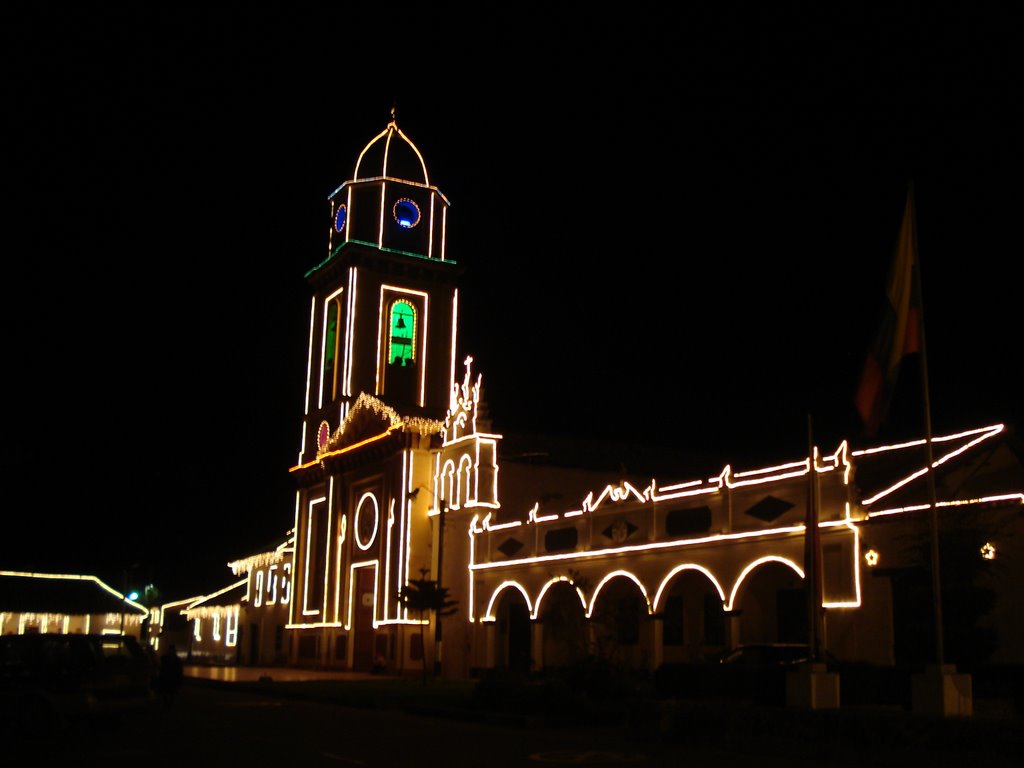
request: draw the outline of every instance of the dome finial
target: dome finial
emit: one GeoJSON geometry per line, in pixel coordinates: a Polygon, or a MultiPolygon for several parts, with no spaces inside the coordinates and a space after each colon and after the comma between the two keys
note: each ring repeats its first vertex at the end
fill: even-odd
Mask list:
{"type": "Polygon", "coordinates": [[[390,110],[391,122],[395,124],[396,118],[397,105],[394,102],[390,110]]]}

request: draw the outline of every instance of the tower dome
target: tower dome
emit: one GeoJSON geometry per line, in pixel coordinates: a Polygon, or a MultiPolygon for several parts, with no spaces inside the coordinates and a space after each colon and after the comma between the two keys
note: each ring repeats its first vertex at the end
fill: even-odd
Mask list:
{"type": "Polygon", "coordinates": [[[421,153],[405,133],[397,126],[394,109],[391,110],[391,119],[386,128],[373,138],[364,148],[357,159],[352,180],[357,181],[384,177],[400,179],[429,186],[429,175],[421,153]]]}
{"type": "Polygon", "coordinates": [[[358,155],[352,177],[343,183],[329,197],[330,231],[328,243],[329,253],[333,256],[345,243],[355,243],[409,256],[446,260],[446,228],[448,201],[439,189],[432,186],[424,159],[418,148],[398,126],[392,108],[391,118],[384,130],[372,138],[358,155]]]}

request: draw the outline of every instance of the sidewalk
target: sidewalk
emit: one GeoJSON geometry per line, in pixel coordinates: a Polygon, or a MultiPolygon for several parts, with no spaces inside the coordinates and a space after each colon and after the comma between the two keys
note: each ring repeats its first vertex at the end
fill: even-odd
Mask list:
{"type": "Polygon", "coordinates": [[[322,670],[302,668],[275,667],[184,665],[184,673],[187,678],[233,683],[270,682],[299,682],[325,680],[342,681],[395,679],[385,675],[366,673],[322,670]]]}

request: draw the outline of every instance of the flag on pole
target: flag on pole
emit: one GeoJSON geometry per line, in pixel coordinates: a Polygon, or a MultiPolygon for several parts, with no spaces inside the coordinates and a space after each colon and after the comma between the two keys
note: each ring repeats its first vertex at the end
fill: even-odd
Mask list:
{"type": "Polygon", "coordinates": [[[917,257],[917,241],[912,186],[908,191],[905,209],[887,285],[887,298],[878,334],[868,352],[855,398],[856,407],[868,436],[874,436],[887,416],[900,365],[905,356],[920,351],[920,328],[919,305],[913,274],[917,257]]]}

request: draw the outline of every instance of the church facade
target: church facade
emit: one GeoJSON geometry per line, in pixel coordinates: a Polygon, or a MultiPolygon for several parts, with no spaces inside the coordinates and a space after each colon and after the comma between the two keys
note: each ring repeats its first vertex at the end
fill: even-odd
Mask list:
{"type": "MultiPolygon", "coordinates": [[[[920,545],[928,531],[924,440],[857,450],[846,442],[764,467],[724,467],[711,477],[610,477],[603,472],[526,463],[502,455],[502,436],[493,432],[484,407],[482,375],[458,343],[460,267],[447,251],[448,200],[431,179],[422,153],[393,120],[359,152],[352,177],[329,195],[327,253],[306,275],[312,291],[300,451],[290,473],[296,488],[292,527],[282,547],[231,564],[237,574],[249,578],[241,623],[288,664],[414,673],[427,663],[456,678],[497,666],[531,670],[564,666],[593,653],[636,668],[710,659],[741,643],[805,642],[811,629],[830,652],[843,659],[892,664],[908,644],[924,642],[913,626],[926,607],[907,572],[920,572],[920,545]],[[421,612],[415,597],[431,584],[443,586],[452,602],[450,615],[421,612]],[[261,625],[260,611],[275,610],[278,631],[261,625]]],[[[1001,424],[937,437],[932,444],[940,494],[937,512],[944,526],[971,517],[972,579],[997,562],[1008,567],[1000,582],[1022,584],[1018,553],[1024,495],[1001,424]]],[[[988,620],[1008,660],[1024,646],[1024,627],[999,604],[988,620]]],[[[249,649],[238,655],[258,664],[263,656],[249,649]]]]}

